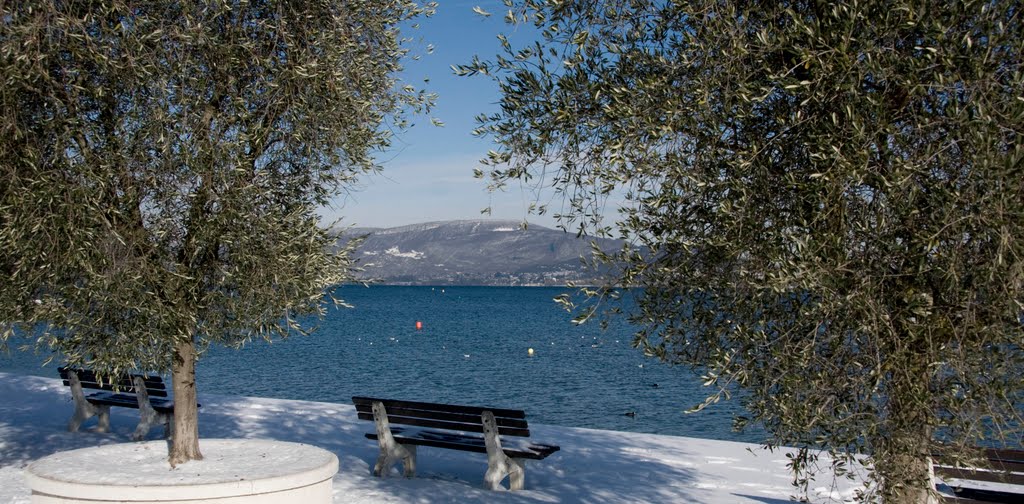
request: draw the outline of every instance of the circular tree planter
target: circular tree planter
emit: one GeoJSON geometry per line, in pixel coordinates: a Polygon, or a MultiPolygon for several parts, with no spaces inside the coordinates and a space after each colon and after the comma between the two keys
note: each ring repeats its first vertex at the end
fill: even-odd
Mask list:
{"type": "Polygon", "coordinates": [[[266,440],[214,440],[200,440],[204,460],[188,462],[172,469],[167,462],[167,443],[162,441],[108,445],[58,453],[34,462],[26,470],[26,478],[32,491],[32,502],[37,504],[117,502],[178,504],[216,503],[291,504],[328,504],[332,502],[333,478],[338,469],[338,459],[333,453],[310,445],[266,440]]]}

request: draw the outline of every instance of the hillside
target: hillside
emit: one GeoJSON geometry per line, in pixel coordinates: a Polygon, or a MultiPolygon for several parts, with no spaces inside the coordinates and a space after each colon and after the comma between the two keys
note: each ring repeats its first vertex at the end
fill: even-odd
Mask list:
{"type": "MultiPolygon", "coordinates": [[[[345,236],[369,235],[356,254],[364,271],[360,278],[388,284],[441,285],[563,285],[568,281],[586,281],[594,276],[581,262],[581,257],[590,255],[592,238],[578,238],[573,234],[533,225],[524,231],[518,221],[486,220],[463,220],[425,223],[392,228],[356,228],[346,231],[345,236]]],[[[595,239],[604,250],[618,249],[621,245],[615,240],[595,239]]]]}

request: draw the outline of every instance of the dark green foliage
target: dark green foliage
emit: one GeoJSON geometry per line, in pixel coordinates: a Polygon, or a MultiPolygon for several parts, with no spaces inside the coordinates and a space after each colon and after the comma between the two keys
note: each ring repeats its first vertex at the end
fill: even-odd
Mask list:
{"type": "Polygon", "coordinates": [[[408,1],[285,1],[263,0],[109,2],[31,0],[0,3],[0,256],[0,328],[5,339],[15,325],[46,331],[39,341],[62,351],[68,361],[108,372],[139,368],[176,371],[210,342],[237,346],[255,337],[283,336],[302,330],[296,317],[324,312],[325,289],[350,277],[352,244],[334,252],[335,239],[318,221],[316,210],[363,173],[377,169],[372,154],[387,147],[391,130],[404,128],[404,113],[430,107],[433,97],[399,85],[396,75],[407,52],[396,26],[431,10],[408,1]]]}
{"type": "MultiPolygon", "coordinates": [[[[717,390],[741,386],[747,410],[773,435],[766,443],[833,449],[840,470],[851,455],[869,454],[880,493],[892,501],[924,499],[929,454],[971,455],[970,446],[995,440],[1020,448],[1024,383],[1024,145],[1024,23],[1019,2],[840,2],[629,1],[571,2],[537,0],[510,4],[510,22],[534,24],[543,33],[536,47],[512,48],[492,62],[476,61],[458,71],[493,75],[503,90],[500,112],[481,119],[480,133],[492,136],[503,148],[488,156],[494,188],[513,180],[539,180],[564,194],[565,226],[630,239],[634,247],[601,259],[621,267],[600,295],[624,284],[645,287],[630,318],[641,327],[635,345],[665,361],[695,366],[717,390]]],[[[803,451],[793,464],[801,475],[812,455],[803,451]]]]}

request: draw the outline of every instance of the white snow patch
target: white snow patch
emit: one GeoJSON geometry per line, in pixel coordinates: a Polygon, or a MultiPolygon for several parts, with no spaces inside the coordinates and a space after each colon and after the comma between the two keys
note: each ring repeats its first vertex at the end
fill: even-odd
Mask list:
{"type": "Polygon", "coordinates": [[[243,481],[268,480],[268,486],[279,485],[274,480],[286,479],[294,484],[296,476],[305,473],[321,473],[314,482],[323,481],[331,454],[307,444],[287,443],[271,440],[200,440],[204,460],[187,462],[173,469],[168,468],[166,442],[152,441],[137,443],[121,443],[60,452],[33,464],[34,472],[51,480],[87,484],[92,483],[121,485],[130,480],[133,486],[156,487],[167,484],[170,475],[175,484],[188,486],[236,484],[243,481]],[[130,464],[108,463],[116,458],[131,460],[130,464]],[[267,463],[268,454],[272,455],[273,463],[267,463]]]}
{"type": "Polygon", "coordinates": [[[411,250],[408,252],[401,252],[399,248],[397,247],[392,247],[386,250],[385,253],[392,256],[397,257],[409,258],[414,259],[422,259],[425,255],[425,253],[413,250],[411,250]]]}

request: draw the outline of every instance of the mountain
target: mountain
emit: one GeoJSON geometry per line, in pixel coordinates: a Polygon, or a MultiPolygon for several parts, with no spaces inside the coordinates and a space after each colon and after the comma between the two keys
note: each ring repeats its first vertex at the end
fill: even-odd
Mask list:
{"type": "Polygon", "coordinates": [[[351,228],[342,237],[367,236],[356,255],[362,268],[361,279],[390,284],[433,285],[564,285],[567,281],[586,282],[595,276],[581,263],[581,257],[591,255],[591,242],[596,242],[603,250],[612,251],[621,247],[621,241],[591,238],[533,225],[523,230],[519,221],[489,220],[462,220],[424,223],[392,228],[351,228]]]}

